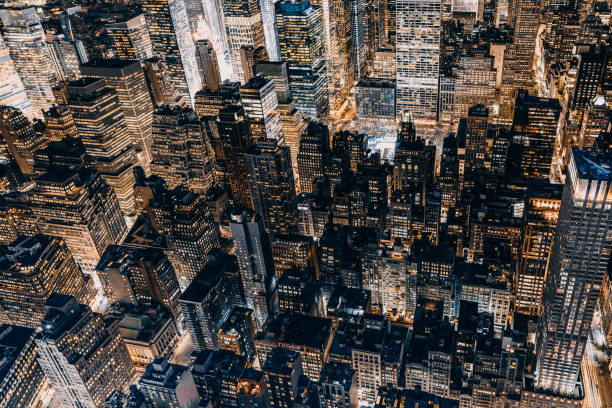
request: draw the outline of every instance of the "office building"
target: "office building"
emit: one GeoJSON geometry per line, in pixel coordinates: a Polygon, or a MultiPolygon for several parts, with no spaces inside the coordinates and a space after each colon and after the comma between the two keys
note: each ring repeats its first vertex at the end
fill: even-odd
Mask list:
{"type": "Polygon", "coordinates": [[[262,19],[262,12],[259,1],[254,0],[244,1],[232,0],[222,0],[222,6],[226,33],[227,47],[229,53],[234,80],[243,83],[245,78],[241,58],[240,51],[243,46],[250,46],[254,48],[267,45],[264,36],[264,29],[262,19]]]}
{"type": "Polygon", "coordinates": [[[244,74],[244,82],[248,82],[252,78],[254,77],[254,68],[257,63],[264,61],[268,61],[269,59],[267,52],[265,47],[261,46],[255,48],[252,46],[242,46],[240,49],[240,54],[241,62],[244,74]]]}
{"type": "Polygon", "coordinates": [[[529,95],[527,91],[520,89],[516,97],[514,116],[512,127],[513,141],[521,147],[521,173],[528,178],[548,178],[550,174],[559,120],[562,107],[557,99],[541,98],[529,95]]]}
{"type": "Polygon", "coordinates": [[[356,87],[355,96],[356,100],[357,114],[359,118],[376,119],[394,119],[396,115],[396,99],[395,79],[390,79],[366,78],[359,81],[356,87]]]}
{"type": "Polygon", "coordinates": [[[496,102],[496,85],[497,71],[494,65],[494,57],[477,55],[478,56],[467,56],[461,57],[457,71],[454,86],[454,93],[452,123],[457,124],[460,118],[469,117],[469,111],[472,106],[479,104],[484,105],[493,117],[494,111],[494,106],[496,102]]]}
{"type": "Polygon", "coordinates": [[[123,245],[109,245],[101,257],[96,269],[106,295],[110,303],[131,304],[137,307],[141,307],[146,309],[161,305],[178,320],[180,316],[180,308],[178,302],[178,298],[180,294],[180,287],[173,267],[164,252],[160,249],[149,248],[147,249],[130,247],[123,245]]]}
{"type": "Polygon", "coordinates": [[[321,7],[312,4],[306,0],[294,3],[288,2],[282,2],[276,3],[276,18],[280,44],[281,60],[287,62],[290,90],[298,108],[304,116],[316,119],[324,118],[328,113],[329,108],[328,93],[328,75],[325,54],[323,15],[321,7]]]}
{"type": "Polygon", "coordinates": [[[170,80],[178,92],[179,96],[193,106],[195,93],[201,89],[201,79],[198,72],[195,47],[190,29],[184,2],[179,0],[147,0],[142,2],[142,6],[153,47],[153,56],[161,59],[164,63],[170,80]]]}
{"type": "Polygon", "coordinates": [[[264,224],[260,215],[244,213],[232,215],[230,230],[235,248],[235,254],[238,260],[246,304],[247,307],[253,310],[258,330],[264,325],[269,313],[275,310],[275,289],[274,266],[269,236],[264,228],[264,224]]]}
{"type": "Polygon", "coordinates": [[[170,73],[164,60],[158,57],[156,57],[145,60],[143,68],[145,73],[150,94],[154,105],[159,106],[165,105],[172,106],[185,106],[186,102],[185,98],[178,91],[170,76],[170,73]]]}
{"type": "Polygon", "coordinates": [[[262,365],[266,380],[269,405],[272,407],[282,407],[291,406],[298,393],[298,384],[303,372],[301,358],[298,352],[279,347],[271,350],[267,355],[265,361],[262,365]]]}
{"type": "Polygon", "coordinates": [[[133,170],[136,160],[124,111],[118,92],[107,86],[105,79],[84,77],[80,80],[70,82],[68,89],[69,98],[68,103],[81,139],[86,150],[90,166],[99,172],[109,186],[113,189],[123,211],[125,215],[132,215],[134,211],[134,204],[133,191],[134,179],[133,170]]]}
{"type": "Polygon", "coordinates": [[[243,176],[247,173],[245,154],[252,143],[252,139],[248,123],[245,117],[244,107],[236,105],[229,105],[220,110],[217,125],[220,137],[221,149],[225,161],[230,190],[235,203],[245,208],[252,208],[253,204],[248,178],[243,176]]]}
{"type": "Polygon", "coordinates": [[[297,156],[299,149],[299,142],[302,134],[305,132],[307,125],[302,113],[296,106],[295,102],[292,98],[289,88],[289,80],[287,62],[266,62],[257,63],[255,69],[256,73],[274,81],[274,87],[277,94],[278,106],[282,124],[285,143],[290,147],[291,159],[294,175],[296,182],[296,187],[299,187],[298,176],[297,156]]]}
{"type": "Polygon", "coordinates": [[[56,85],[57,75],[53,68],[47,48],[45,33],[35,9],[32,7],[20,9],[0,9],[0,20],[3,24],[2,31],[4,42],[25,89],[26,94],[30,101],[34,114],[38,117],[42,117],[42,111],[50,108],[55,99],[51,88],[56,85]]]}
{"type": "Polygon", "coordinates": [[[611,160],[608,151],[601,152],[573,149],[565,184],[543,294],[542,307],[538,324],[537,343],[536,386],[556,393],[570,395],[575,394],[582,359],[591,327],[593,316],[607,268],[612,243],[609,236],[612,201],[609,188],[612,175],[609,170],[611,160]]]}
{"type": "Polygon", "coordinates": [[[295,184],[290,156],[289,147],[281,145],[277,139],[259,139],[256,144],[251,146],[244,155],[254,211],[262,214],[265,227],[269,233],[275,233],[286,234],[292,231],[295,224],[296,210],[296,199],[295,184]]]}
{"type": "Polygon", "coordinates": [[[45,127],[44,133],[47,140],[52,141],[60,141],[66,137],[73,138],[78,138],[79,136],[77,128],[75,124],[74,119],[70,110],[66,105],[53,105],[50,109],[43,112],[45,127]]]}
{"type": "Polygon", "coordinates": [[[302,136],[300,140],[298,156],[297,155],[300,185],[301,187],[300,192],[312,193],[318,180],[324,176],[325,172],[325,163],[327,163],[330,148],[329,137],[329,131],[326,125],[318,123],[312,122],[308,125],[306,132],[302,136]]]}
{"type": "Polygon", "coordinates": [[[37,150],[44,148],[46,144],[41,134],[35,131],[31,123],[18,109],[8,106],[0,106],[0,134],[3,138],[4,162],[8,164],[12,164],[17,166],[23,175],[31,175],[33,172],[34,160],[34,156],[37,150]]]}
{"type": "Polygon", "coordinates": [[[115,90],[124,114],[126,126],[130,136],[132,146],[135,151],[141,166],[147,171],[151,162],[152,128],[153,107],[147,87],[143,70],[137,61],[111,60],[97,60],[81,65],[80,69],[83,76],[100,78],[104,79],[106,86],[115,90]]]}
{"type": "Polygon", "coordinates": [[[145,17],[142,13],[135,16],[118,22],[112,23],[106,25],[106,31],[111,43],[110,47],[115,58],[123,60],[137,60],[144,64],[145,60],[153,57],[153,48],[145,17]]]}
{"type": "Polygon", "coordinates": [[[157,228],[165,237],[181,268],[175,269],[181,288],[186,288],[189,283],[207,263],[207,255],[214,249],[219,247],[219,236],[218,225],[214,223],[209,213],[205,196],[197,194],[179,185],[172,190],[163,190],[156,193],[146,208],[157,228]]]}
{"type": "Polygon", "coordinates": [[[123,389],[130,380],[133,372],[133,366],[125,345],[121,338],[115,321],[105,322],[102,315],[93,312],[86,306],[78,303],[75,298],[58,294],[50,296],[45,305],[47,313],[41,324],[41,331],[35,336],[38,349],[38,360],[43,370],[63,407],[86,407],[93,408],[102,406],[107,396],[115,389],[123,389]]]}
{"type": "Polygon", "coordinates": [[[220,88],[222,83],[216,54],[211,41],[205,39],[196,41],[195,45],[196,47],[196,55],[200,76],[202,79],[202,87],[211,91],[216,91],[220,88]]]}
{"type": "Polygon", "coordinates": [[[4,39],[0,37],[0,103],[19,109],[29,120],[33,120],[36,116],[40,116],[33,107],[27,94],[23,83],[16,69],[4,39]]]}
{"type": "Polygon", "coordinates": [[[219,330],[230,315],[234,306],[240,305],[233,300],[232,282],[224,278],[224,272],[231,272],[236,269],[235,258],[227,257],[220,266],[214,262],[209,263],[191,282],[185,291],[181,294],[179,300],[186,325],[191,337],[195,351],[212,350],[219,350],[219,341],[218,334],[219,330]],[[214,270],[219,267],[223,269],[214,270]]]}
{"type": "Polygon", "coordinates": [[[139,379],[138,384],[141,391],[144,395],[147,402],[150,406],[163,406],[174,407],[197,408],[199,403],[199,395],[196,388],[192,374],[188,367],[169,363],[167,359],[162,357],[158,357],[152,363],[148,365],[143,376],[139,379]]]}
{"type": "Polygon", "coordinates": [[[396,18],[397,22],[396,39],[396,113],[399,117],[405,113],[411,113],[415,120],[436,121],[437,117],[440,42],[441,30],[441,2],[437,0],[420,1],[410,0],[396,0],[396,18]]]}
{"type": "Polygon", "coordinates": [[[222,85],[215,91],[207,89],[202,89],[196,93],[194,110],[200,118],[210,117],[214,117],[218,116],[221,109],[229,105],[238,105],[240,101],[239,94],[239,83],[227,83],[222,85]]]}
{"type": "Polygon", "coordinates": [[[512,16],[514,23],[514,33],[512,46],[514,57],[514,70],[512,78],[508,78],[513,81],[515,90],[519,88],[530,89],[534,83],[532,76],[532,70],[538,26],[540,10],[539,4],[533,0],[515,0],[512,5],[512,16]]]}
{"type": "Polygon", "coordinates": [[[465,157],[466,167],[473,169],[484,167],[487,154],[487,139],[488,133],[489,111],[485,105],[479,104],[469,108],[467,116],[467,122],[465,146],[465,157]]]}
{"type": "Polygon", "coordinates": [[[37,351],[34,339],[35,329],[13,325],[3,324],[0,327],[0,353],[2,364],[0,372],[0,404],[4,407],[19,407],[28,406],[35,403],[35,398],[42,387],[45,379],[43,372],[37,360],[37,351]]]}
{"type": "Polygon", "coordinates": [[[195,360],[192,365],[192,374],[201,399],[205,403],[211,402],[220,406],[229,406],[234,407],[238,406],[238,383],[245,372],[247,365],[247,361],[244,356],[225,350],[216,351],[212,350],[205,350],[200,352],[195,356],[195,360]]]}
{"type": "Polygon", "coordinates": [[[37,179],[37,187],[31,191],[25,209],[23,201],[17,200],[8,202],[7,206],[11,215],[6,214],[1,222],[6,226],[2,229],[7,232],[4,243],[8,244],[21,235],[34,235],[39,232],[44,234],[63,238],[76,262],[85,273],[93,274],[100,257],[108,245],[118,243],[128,231],[117,199],[113,192],[97,173],[84,169],[72,169],[64,167],[55,167],[37,179]]]}
{"type": "Polygon", "coordinates": [[[319,386],[318,390],[322,408],[355,408],[358,404],[358,394],[356,376],[355,372],[349,364],[337,362],[329,362],[324,367],[320,375],[319,386]]]}
{"type": "Polygon", "coordinates": [[[558,185],[539,183],[533,183],[528,190],[528,199],[525,210],[521,235],[521,244],[514,287],[516,292],[515,309],[520,312],[534,316],[539,315],[545,278],[547,273],[548,265],[561,203],[562,186],[558,185]]]}
{"type": "Polygon", "coordinates": [[[48,297],[54,293],[60,293],[74,297],[83,302],[88,302],[90,297],[86,280],[66,245],[62,239],[43,235],[37,235],[32,237],[21,237],[2,249],[0,259],[0,304],[1,308],[0,319],[3,323],[34,328],[38,326],[46,314],[44,305],[48,297]]]}
{"type": "Polygon", "coordinates": [[[183,186],[199,194],[203,194],[211,188],[214,182],[214,167],[212,149],[208,135],[194,111],[189,108],[171,108],[166,106],[155,110],[153,117],[152,142],[151,151],[152,160],[151,165],[151,173],[164,179],[171,190],[178,186],[183,186]]]}
{"type": "Polygon", "coordinates": [[[137,373],[142,374],[147,366],[157,358],[167,356],[171,354],[179,339],[179,333],[174,319],[171,314],[162,311],[158,309],[152,309],[144,313],[135,311],[122,314],[117,317],[119,333],[125,344],[135,369],[137,373]]]}
{"type": "Polygon", "coordinates": [[[277,140],[280,145],[284,145],[284,138],[281,118],[278,107],[278,101],[273,81],[262,76],[258,76],[252,78],[245,84],[240,87],[240,99],[247,117],[250,129],[251,136],[255,141],[261,138],[273,139],[277,140]]]}
{"type": "Polygon", "coordinates": [[[220,349],[231,351],[236,354],[245,357],[250,364],[254,361],[256,356],[254,342],[256,331],[255,321],[253,314],[253,310],[237,306],[234,307],[229,316],[217,333],[220,349]]]}

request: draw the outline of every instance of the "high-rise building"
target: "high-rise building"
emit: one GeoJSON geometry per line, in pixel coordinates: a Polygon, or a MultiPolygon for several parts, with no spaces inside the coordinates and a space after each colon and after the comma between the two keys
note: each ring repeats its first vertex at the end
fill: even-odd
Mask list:
{"type": "Polygon", "coordinates": [[[206,39],[196,41],[195,45],[196,47],[196,54],[199,72],[202,79],[202,87],[214,92],[220,88],[222,84],[217,57],[211,41],[206,39]]]}
{"type": "Polygon", "coordinates": [[[145,0],[142,4],[153,48],[153,55],[161,59],[165,64],[171,81],[181,97],[189,103],[193,104],[195,93],[201,89],[201,79],[198,72],[195,48],[184,3],[182,0],[145,0]]]}
{"type": "Polygon", "coordinates": [[[298,382],[303,373],[302,366],[302,361],[299,352],[279,347],[276,347],[270,351],[262,365],[266,380],[268,397],[270,406],[275,407],[284,407],[291,406],[298,393],[298,382]]]}
{"type": "Polygon", "coordinates": [[[273,81],[262,76],[252,77],[245,85],[240,87],[240,98],[249,123],[251,137],[256,140],[261,138],[276,139],[280,145],[284,145],[284,137],[280,114],[278,108],[278,100],[273,81]]]}
{"type": "Polygon", "coordinates": [[[233,282],[227,278],[227,273],[236,274],[238,267],[235,256],[226,256],[215,260],[211,261],[191,282],[185,291],[181,294],[179,299],[186,326],[189,332],[196,351],[211,350],[219,350],[219,330],[227,320],[234,307],[239,305],[236,301],[233,291],[233,282]]]}
{"type": "Polygon", "coordinates": [[[140,390],[144,395],[147,402],[151,406],[163,406],[174,407],[197,408],[199,404],[200,398],[190,369],[186,366],[169,363],[167,359],[163,357],[157,357],[153,362],[148,365],[143,375],[138,382],[140,390]]]}
{"type": "MultiPolygon", "coordinates": [[[[71,169],[57,166],[37,179],[37,186],[31,193],[28,205],[31,218],[39,231],[44,234],[63,238],[76,261],[84,272],[93,274],[100,257],[108,245],[118,243],[127,232],[127,227],[115,194],[98,174],[86,169],[71,169]]],[[[21,233],[28,235],[35,234],[36,230],[21,233]]],[[[22,223],[26,220],[14,219],[15,223],[22,223]]],[[[14,224],[10,227],[15,231],[18,230],[14,224]]]]}
{"type": "Polygon", "coordinates": [[[57,36],[51,33],[46,34],[47,49],[48,55],[58,82],[78,79],[81,75],[80,73],[79,64],[81,63],[76,46],[72,41],[66,40],[65,36],[61,35],[57,36]]]}
{"type": "Polygon", "coordinates": [[[207,89],[202,89],[196,93],[194,110],[200,118],[209,117],[217,117],[221,109],[228,105],[238,105],[240,101],[239,94],[239,83],[233,82],[235,83],[227,83],[219,86],[219,88],[215,91],[207,89]]]}
{"type": "Polygon", "coordinates": [[[158,106],[166,105],[171,106],[185,106],[186,102],[183,96],[180,95],[172,80],[166,63],[160,58],[155,57],[145,60],[144,65],[144,70],[150,95],[154,104],[158,106]]]}
{"type": "Polygon", "coordinates": [[[352,408],[358,406],[358,391],[356,375],[355,371],[351,368],[350,364],[338,362],[328,362],[324,367],[320,376],[320,386],[318,389],[322,408],[352,408]]]}
{"type": "Polygon", "coordinates": [[[35,403],[35,398],[42,387],[45,379],[43,372],[37,360],[36,344],[34,340],[35,329],[12,325],[2,324],[0,328],[0,353],[3,363],[0,373],[0,404],[4,407],[17,407],[28,406],[35,403]]]}
{"type": "Polygon", "coordinates": [[[226,33],[227,44],[233,72],[233,77],[235,81],[243,82],[245,77],[242,65],[240,50],[243,46],[252,46],[254,49],[265,45],[262,15],[259,2],[255,0],[242,1],[238,0],[223,0],[222,3],[226,33]]]}
{"type": "Polygon", "coordinates": [[[254,341],[256,330],[255,321],[253,315],[253,310],[241,307],[234,307],[231,313],[218,332],[219,349],[235,352],[234,353],[245,357],[248,362],[252,363],[256,359],[254,341]]]}
{"type": "Polygon", "coordinates": [[[280,145],[278,140],[272,139],[259,139],[256,144],[251,146],[244,155],[245,159],[249,185],[253,202],[253,209],[262,215],[265,226],[268,232],[285,234],[290,233],[295,225],[296,209],[296,194],[293,173],[290,156],[289,147],[280,145]]]}
{"type": "Polygon", "coordinates": [[[214,165],[210,142],[208,136],[194,111],[189,108],[171,108],[166,106],[155,110],[153,117],[153,141],[151,149],[152,154],[151,173],[164,179],[170,189],[182,185],[202,195],[211,188],[214,183],[214,165]]]}
{"type": "Polygon", "coordinates": [[[139,60],[142,64],[147,59],[153,57],[153,48],[144,14],[139,14],[135,16],[116,23],[111,23],[106,25],[106,31],[111,43],[110,48],[112,51],[114,58],[125,60],[139,60]]]}
{"type": "Polygon", "coordinates": [[[68,89],[69,100],[68,104],[73,116],[78,131],[87,152],[89,164],[100,173],[103,178],[114,191],[124,214],[131,215],[134,211],[134,197],[133,190],[134,182],[133,168],[136,161],[122,104],[118,96],[118,92],[107,86],[105,79],[85,77],[77,81],[70,82],[68,89]]]}
{"type": "Polygon", "coordinates": [[[396,0],[396,18],[397,22],[396,41],[396,84],[397,116],[410,112],[416,120],[436,121],[437,117],[438,87],[439,77],[439,61],[441,34],[441,0],[435,0],[420,1],[414,0],[396,0]]]}
{"type": "Polygon", "coordinates": [[[24,85],[19,75],[11,58],[9,49],[7,47],[3,36],[0,40],[0,103],[19,109],[28,119],[33,120],[38,114],[33,108],[29,98],[25,90],[24,85]]]}
{"type": "Polygon", "coordinates": [[[547,269],[561,202],[562,187],[558,185],[541,183],[532,183],[528,189],[528,196],[524,216],[521,237],[521,243],[514,286],[515,294],[515,311],[536,316],[539,312],[547,269]]]}
{"type": "Polygon", "coordinates": [[[247,168],[245,154],[252,143],[252,139],[248,123],[245,117],[244,107],[236,105],[229,105],[220,110],[217,125],[220,138],[221,150],[226,167],[230,190],[235,203],[247,209],[253,207],[252,197],[248,179],[245,175],[247,175],[247,168]]]}
{"type": "Polygon", "coordinates": [[[35,116],[42,117],[42,111],[50,108],[55,99],[51,88],[56,85],[57,77],[53,67],[45,39],[45,33],[35,9],[31,7],[22,9],[0,9],[0,19],[3,25],[2,32],[6,46],[10,52],[10,56],[25,88],[25,92],[30,100],[35,116]]]}
{"type": "Polygon", "coordinates": [[[469,109],[476,104],[483,104],[493,115],[493,106],[496,101],[496,84],[497,72],[494,66],[494,58],[490,56],[475,55],[477,56],[465,56],[460,59],[459,66],[457,70],[455,85],[453,115],[452,123],[457,124],[460,118],[463,118],[469,115],[469,109]]]}
{"type": "Polygon", "coordinates": [[[77,128],[75,124],[73,116],[69,108],[65,105],[55,105],[48,110],[43,112],[45,127],[45,136],[48,141],[60,141],[67,137],[74,138],[78,138],[79,136],[77,128]]]}
{"type": "Polygon", "coordinates": [[[291,94],[289,88],[289,79],[287,66],[287,62],[261,62],[256,65],[255,69],[256,73],[264,76],[274,81],[274,87],[277,93],[278,107],[280,113],[285,143],[290,147],[291,158],[294,175],[296,182],[296,188],[299,184],[298,179],[297,155],[299,150],[299,142],[301,135],[305,132],[307,125],[300,110],[296,108],[295,101],[291,98],[291,94]]]}
{"type": "Polygon", "coordinates": [[[166,255],[161,249],[153,248],[139,248],[122,245],[109,245],[101,257],[96,269],[106,295],[112,305],[114,303],[129,304],[147,309],[160,305],[164,307],[179,321],[180,311],[178,300],[180,289],[175,270],[166,255]]]}
{"type": "Polygon", "coordinates": [[[35,336],[38,347],[38,360],[45,374],[48,378],[62,406],[74,408],[84,407],[93,408],[102,406],[106,397],[115,389],[123,389],[128,383],[133,372],[133,366],[125,345],[121,338],[115,321],[105,322],[102,315],[93,312],[85,305],[79,304],[73,297],[55,294],[48,299],[45,305],[47,313],[41,325],[41,331],[35,336]]]}
{"type": "Polygon", "coordinates": [[[549,98],[541,98],[529,95],[526,90],[520,89],[516,97],[513,125],[512,124],[513,141],[521,147],[521,171],[524,176],[530,178],[548,178],[550,174],[559,120],[562,108],[558,100],[549,98]]]}
{"type": "Polygon", "coordinates": [[[529,89],[533,86],[533,71],[532,67],[536,44],[536,39],[539,23],[540,10],[539,3],[535,0],[512,0],[512,12],[514,24],[514,34],[512,47],[514,55],[514,70],[512,78],[507,78],[513,81],[514,85],[514,89],[522,88],[529,89]]]}
{"type": "Polygon", "coordinates": [[[47,146],[41,134],[35,131],[32,125],[26,117],[18,109],[8,106],[0,106],[0,134],[3,139],[3,143],[5,151],[5,162],[9,164],[12,160],[18,166],[21,173],[25,175],[31,175],[33,171],[35,152],[47,146]]]}
{"type": "Polygon", "coordinates": [[[316,182],[324,176],[325,172],[325,163],[327,163],[329,152],[329,131],[326,125],[320,123],[310,122],[306,132],[302,135],[299,146],[299,151],[297,156],[299,173],[299,179],[302,192],[312,193],[315,187],[316,182]]]}
{"type": "Polygon", "coordinates": [[[219,247],[219,237],[218,226],[212,219],[209,213],[205,196],[197,194],[180,185],[172,190],[163,190],[153,196],[145,210],[149,214],[159,230],[166,238],[169,246],[172,250],[180,263],[180,268],[176,271],[181,287],[185,288],[207,262],[207,255],[214,249],[219,247]]]}
{"type": "Polygon", "coordinates": [[[537,356],[535,387],[562,394],[574,394],[586,345],[612,248],[610,235],[612,208],[612,194],[610,190],[612,158],[609,151],[587,151],[574,148],[568,169],[544,288],[541,313],[538,324],[536,352],[537,356]]]}
{"type": "Polygon", "coordinates": [[[292,96],[295,100],[297,108],[306,116],[312,118],[321,118],[327,116],[329,107],[328,94],[328,80],[327,63],[325,57],[323,14],[321,7],[313,5],[307,0],[293,3],[288,1],[276,3],[276,18],[280,44],[281,59],[287,63],[288,68],[289,84],[292,96]]]}
{"type": "Polygon", "coordinates": [[[46,314],[44,305],[48,297],[54,293],[61,293],[66,295],[73,296],[84,303],[88,302],[88,291],[84,276],[63,240],[59,238],[42,235],[38,235],[31,237],[21,237],[0,251],[0,322],[34,328],[38,326],[46,314]]]}
{"type": "Polygon", "coordinates": [[[475,105],[469,108],[467,118],[467,125],[465,145],[465,161],[467,166],[473,169],[484,167],[487,147],[487,136],[489,117],[489,111],[485,105],[475,105]]]}
{"type": "Polygon", "coordinates": [[[269,237],[264,228],[262,220],[258,214],[253,215],[244,213],[233,215],[230,225],[230,230],[235,247],[235,254],[238,259],[244,292],[246,306],[254,311],[254,316],[258,329],[263,326],[269,314],[273,312],[276,307],[275,300],[275,277],[273,259],[269,237]]]}
{"type": "Polygon", "coordinates": [[[220,406],[229,406],[238,407],[237,401],[238,383],[246,370],[247,360],[244,356],[225,350],[205,350],[196,354],[191,368],[195,383],[202,400],[206,403],[211,402],[220,406]]]}
{"type": "Polygon", "coordinates": [[[269,59],[266,48],[262,46],[255,48],[252,46],[243,46],[240,48],[240,52],[241,62],[242,66],[244,75],[244,82],[248,82],[254,75],[254,66],[258,63],[264,61],[268,61],[269,59]]]}
{"type": "Polygon", "coordinates": [[[80,69],[83,76],[100,78],[104,79],[106,86],[115,90],[123,111],[127,128],[131,139],[131,143],[139,160],[140,165],[147,171],[151,162],[152,126],[153,107],[147,87],[143,70],[138,62],[115,59],[111,60],[97,60],[81,65],[80,69]]]}

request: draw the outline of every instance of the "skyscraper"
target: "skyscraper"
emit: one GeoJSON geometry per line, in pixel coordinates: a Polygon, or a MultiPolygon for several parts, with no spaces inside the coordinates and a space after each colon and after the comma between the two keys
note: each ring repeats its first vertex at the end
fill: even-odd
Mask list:
{"type": "Polygon", "coordinates": [[[469,108],[467,118],[467,128],[465,145],[465,159],[466,165],[473,169],[484,167],[486,152],[486,144],[489,115],[488,109],[483,105],[475,105],[469,108]]]}
{"type": "Polygon", "coordinates": [[[237,0],[224,0],[222,1],[227,44],[233,72],[233,77],[235,81],[243,82],[245,77],[243,71],[240,50],[242,46],[251,46],[255,48],[265,45],[261,10],[258,0],[249,0],[245,1],[237,0]]]}
{"type": "Polygon", "coordinates": [[[83,274],[63,240],[59,238],[42,235],[37,235],[33,237],[21,237],[2,249],[0,259],[0,322],[16,325],[36,328],[45,316],[44,304],[49,296],[54,293],[60,293],[74,297],[83,302],[88,302],[88,290],[83,274]]]}
{"type": "Polygon", "coordinates": [[[542,299],[542,295],[550,257],[550,253],[561,204],[562,185],[533,182],[528,188],[528,199],[525,210],[521,236],[521,244],[514,287],[515,293],[515,309],[520,312],[534,316],[538,316],[542,299]]]}
{"type": "Polygon", "coordinates": [[[203,195],[214,184],[214,169],[210,143],[207,135],[194,111],[189,108],[171,108],[166,106],[155,110],[153,121],[153,134],[151,172],[155,175],[162,177],[171,189],[181,185],[203,195]]]}
{"type": "Polygon", "coordinates": [[[0,19],[3,25],[2,30],[5,43],[10,52],[10,56],[25,88],[26,93],[29,98],[36,116],[42,116],[42,111],[48,109],[56,101],[51,88],[56,85],[57,78],[53,68],[45,40],[45,34],[39,18],[34,8],[27,8],[23,9],[0,9],[0,19]]]}
{"type": "Polygon", "coordinates": [[[162,59],[168,70],[170,79],[181,97],[193,105],[195,93],[202,88],[196,60],[196,53],[183,0],[144,0],[142,4],[153,48],[153,55],[162,59]]]}
{"type": "Polygon", "coordinates": [[[92,312],[89,307],[78,303],[74,297],[55,294],[48,299],[45,305],[47,313],[41,325],[41,330],[36,336],[40,364],[55,391],[63,407],[78,408],[93,408],[102,406],[105,399],[113,390],[122,388],[127,385],[133,372],[133,366],[126,347],[119,334],[116,321],[105,322],[102,315],[92,312]]]}
{"type": "Polygon", "coordinates": [[[562,394],[574,394],[582,360],[598,300],[612,249],[611,229],[612,225],[612,193],[610,189],[612,158],[609,151],[587,151],[574,148],[568,168],[554,241],[552,248],[543,294],[542,309],[538,323],[537,337],[536,387],[562,394]]]}
{"type": "Polygon", "coordinates": [[[524,176],[530,178],[548,178],[550,173],[561,109],[561,105],[557,99],[547,98],[541,98],[529,95],[527,91],[521,89],[517,92],[512,129],[514,143],[520,144],[521,152],[521,171],[524,176]]]}
{"type": "Polygon", "coordinates": [[[27,118],[31,120],[35,117],[37,113],[33,108],[27,95],[22,81],[18,74],[3,37],[0,37],[0,103],[20,109],[27,118]]]}
{"type": "Polygon", "coordinates": [[[191,371],[187,366],[174,364],[170,364],[166,358],[162,357],[157,357],[153,362],[148,365],[144,374],[138,382],[139,386],[143,393],[147,402],[152,406],[162,406],[192,408],[197,408],[200,400],[191,371]]]}
{"type": "Polygon", "coordinates": [[[77,81],[72,81],[68,87],[69,100],[68,104],[72,113],[80,136],[87,152],[90,165],[99,172],[110,187],[114,190],[123,212],[127,215],[131,215],[134,211],[134,202],[133,187],[135,182],[133,172],[133,167],[136,161],[123,109],[117,92],[106,85],[104,79],[98,79],[85,77],[77,81]]]}
{"type": "Polygon", "coordinates": [[[246,303],[247,307],[253,310],[257,328],[262,328],[269,314],[273,312],[276,307],[275,302],[275,278],[272,251],[269,237],[265,230],[260,215],[244,213],[232,215],[232,220],[230,224],[230,230],[235,247],[235,254],[238,259],[246,303]]]}
{"type": "Polygon", "coordinates": [[[153,57],[153,48],[144,14],[139,14],[124,21],[108,24],[106,26],[106,32],[111,42],[111,49],[115,58],[126,60],[138,60],[142,63],[147,59],[153,57]]]}
{"type": "Polygon", "coordinates": [[[76,127],[72,113],[66,105],[55,105],[48,110],[43,112],[45,127],[45,135],[48,140],[53,141],[59,141],[66,137],[77,138],[79,137],[78,131],[76,127]]]}
{"type": "Polygon", "coordinates": [[[278,102],[273,81],[262,76],[257,76],[248,81],[246,84],[240,87],[240,98],[246,114],[253,139],[267,138],[277,140],[280,145],[284,145],[284,138],[282,125],[278,107],[278,102]]]}
{"type": "Polygon", "coordinates": [[[38,150],[45,147],[46,143],[41,136],[35,132],[30,122],[18,109],[8,106],[0,106],[0,134],[3,139],[3,143],[6,147],[10,156],[10,160],[17,164],[22,174],[30,176],[33,172],[34,158],[34,153],[38,150]]]}
{"type": "Polygon", "coordinates": [[[515,55],[513,80],[514,82],[514,89],[522,88],[530,90],[533,86],[532,69],[538,26],[540,11],[539,3],[535,0],[514,0],[512,9],[514,20],[514,34],[512,47],[515,55]]]}
{"type": "Polygon", "coordinates": [[[229,105],[219,111],[219,117],[217,124],[222,146],[223,158],[226,164],[230,189],[235,203],[245,208],[252,208],[253,204],[251,193],[247,177],[244,177],[247,173],[245,154],[252,142],[249,126],[245,116],[243,107],[236,105],[229,105]]]}
{"type": "Polygon", "coordinates": [[[145,60],[144,65],[144,73],[145,73],[150,94],[154,104],[158,106],[164,105],[173,106],[185,106],[187,103],[182,95],[180,95],[171,78],[166,63],[161,58],[156,57],[145,60]]]}
{"type": "Polygon", "coordinates": [[[130,136],[132,145],[139,160],[140,165],[148,172],[151,159],[153,105],[147,87],[143,70],[138,62],[114,59],[112,60],[97,60],[81,65],[80,69],[83,76],[103,78],[107,87],[115,90],[123,111],[128,132],[130,136]]]}
{"type": "Polygon", "coordinates": [[[441,0],[397,0],[396,17],[397,21],[396,42],[396,87],[397,109],[396,114],[411,113],[416,120],[436,121],[437,117],[440,42],[441,30],[441,0]]]}
{"type": "Polygon", "coordinates": [[[202,79],[202,87],[210,90],[211,91],[217,91],[222,83],[216,54],[211,41],[206,39],[196,41],[195,45],[196,47],[196,54],[199,72],[202,79]]]}
{"type": "Polygon", "coordinates": [[[253,209],[262,215],[266,230],[270,233],[286,234],[291,232],[296,223],[297,214],[295,184],[288,146],[281,146],[276,139],[259,139],[256,144],[251,146],[245,154],[245,158],[249,185],[253,202],[253,209]]]}
{"type": "Polygon", "coordinates": [[[312,5],[308,0],[303,0],[295,3],[284,1],[276,3],[276,17],[280,43],[281,59],[287,63],[288,69],[290,90],[298,108],[305,116],[312,118],[321,118],[326,116],[329,108],[328,93],[328,76],[324,42],[323,11],[319,6],[312,5]]]}
{"type": "Polygon", "coordinates": [[[306,132],[302,135],[299,146],[298,160],[299,178],[301,188],[301,192],[312,193],[318,180],[324,176],[325,172],[325,163],[327,163],[329,152],[329,131],[326,125],[318,123],[310,122],[306,132]]]}

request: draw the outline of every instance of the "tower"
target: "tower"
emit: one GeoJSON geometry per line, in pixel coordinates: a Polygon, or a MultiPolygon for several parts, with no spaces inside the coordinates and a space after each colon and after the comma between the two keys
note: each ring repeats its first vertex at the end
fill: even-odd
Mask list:
{"type": "Polygon", "coordinates": [[[612,243],[610,235],[612,210],[612,194],[610,190],[612,158],[609,151],[587,151],[574,148],[568,168],[554,241],[551,252],[547,276],[544,287],[542,306],[537,330],[535,383],[536,387],[562,394],[574,394],[582,360],[609,259],[612,243]]]}
{"type": "Polygon", "coordinates": [[[397,103],[396,114],[412,113],[416,120],[435,121],[437,117],[440,42],[441,30],[441,0],[396,0],[397,7],[396,16],[397,26],[396,35],[396,98],[397,103]]]}
{"type": "Polygon", "coordinates": [[[153,45],[153,55],[164,61],[169,73],[169,77],[181,97],[193,104],[195,93],[202,88],[196,60],[196,52],[188,21],[187,14],[183,0],[144,0],[142,4],[151,41],[153,45]]]}

